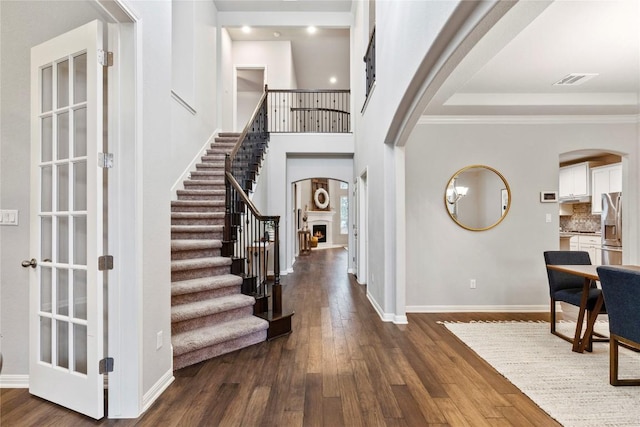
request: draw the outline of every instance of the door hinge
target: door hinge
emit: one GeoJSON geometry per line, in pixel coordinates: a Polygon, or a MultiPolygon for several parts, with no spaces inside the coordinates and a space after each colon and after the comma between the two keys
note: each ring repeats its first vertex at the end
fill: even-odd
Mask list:
{"type": "Polygon", "coordinates": [[[98,167],[105,168],[112,168],[114,164],[114,158],[113,153],[98,153],[98,167]]]}
{"type": "Polygon", "coordinates": [[[98,269],[99,271],[112,270],[113,268],[113,256],[109,255],[106,255],[98,257],[98,269]]]}
{"type": "Polygon", "coordinates": [[[113,52],[104,51],[102,50],[98,50],[98,61],[100,65],[105,66],[113,66],[113,52]]]}
{"type": "Polygon", "coordinates": [[[99,374],[103,374],[111,372],[113,372],[114,366],[114,359],[111,357],[107,357],[99,361],[99,374]]]}

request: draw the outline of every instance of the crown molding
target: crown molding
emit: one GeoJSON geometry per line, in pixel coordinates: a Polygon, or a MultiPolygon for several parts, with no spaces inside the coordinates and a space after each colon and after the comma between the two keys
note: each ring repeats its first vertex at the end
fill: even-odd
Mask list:
{"type": "Polygon", "coordinates": [[[561,115],[537,116],[526,116],[522,115],[504,116],[442,116],[422,115],[418,121],[417,125],[442,124],[548,124],[636,124],[640,123],[640,115],[583,115],[579,116],[561,115]]]}

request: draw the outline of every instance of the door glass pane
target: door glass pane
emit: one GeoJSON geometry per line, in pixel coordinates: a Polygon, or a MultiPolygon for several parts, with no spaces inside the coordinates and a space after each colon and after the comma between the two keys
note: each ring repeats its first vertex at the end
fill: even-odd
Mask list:
{"type": "Polygon", "coordinates": [[[41,260],[46,262],[52,260],[52,246],[53,239],[52,218],[50,217],[42,217],[41,220],[41,260]]]}
{"type": "Polygon", "coordinates": [[[69,221],[67,217],[57,217],[58,226],[57,241],[58,241],[57,252],[57,262],[62,263],[68,263],[69,261],[69,221]]]}
{"type": "Polygon", "coordinates": [[[57,211],[69,211],[69,164],[62,164],[57,166],[57,211]]]}
{"type": "Polygon", "coordinates": [[[69,315],[69,271],[65,269],[57,269],[57,289],[56,312],[57,314],[66,316],[69,315]]]}
{"type": "Polygon", "coordinates": [[[86,189],[87,181],[87,166],[86,161],[82,161],[74,163],[73,192],[73,210],[78,211],[85,211],[87,208],[87,193],[86,189]]]}
{"type": "Polygon", "coordinates": [[[74,230],[73,237],[74,241],[73,250],[73,264],[80,265],[86,265],[87,257],[86,255],[87,251],[87,224],[86,217],[82,216],[74,217],[74,230]]]}
{"type": "Polygon", "coordinates": [[[60,108],[65,107],[69,105],[69,61],[65,60],[57,64],[57,94],[58,98],[57,107],[60,108]]]}
{"type": "Polygon", "coordinates": [[[88,373],[87,372],[87,329],[85,325],[74,324],[74,334],[73,338],[74,354],[74,371],[84,374],[88,373]]]}
{"type": "Polygon", "coordinates": [[[87,150],[86,146],[87,144],[87,108],[82,108],[80,109],[74,110],[74,156],[79,157],[86,156],[87,150]]]}
{"type": "Polygon", "coordinates": [[[69,118],[70,116],[68,112],[64,112],[57,116],[57,159],[67,159],[69,156],[69,118]]]}
{"type": "Polygon", "coordinates": [[[52,212],[52,166],[42,166],[41,169],[42,176],[41,177],[41,206],[40,208],[42,212],[52,212]]]}
{"type": "Polygon", "coordinates": [[[53,128],[52,130],[53,121],[52,117],[50,116],[42,118],[41,123],[42,128],[41,141],[41,162],[48,162],[52,160],[53,146],[52,148],[53,140],[53,128]]]}
{"type": "Polygon", "coordinates": [[[40,317],[40,361],[47,363],[52,363],[52,330],[51,319],[46,317],[40,317]]]}
{"type": "Polygon", "coordinates": [[[73,287],[74,309],[73,317],[79,319],[87,320],[87,272],[84,270],[74,270],[73,275],[73,287]]]}
{"type": "Polygon", "coordinates": [[[65,321],[56,320],[57,330],[56,328],[57,336],[57,366],[65,368],[69,368],[69,323],[65,321]]]}
{"type": "Polygon", "coordinates": [[[48,267],[41,267],[40,292],[40,310],[44,312],[51,313],[52,307],[52,269],[48,267]]]}
{"type": "Polygon", "coordinates": [[[87,98],[87,57],[86,53],[81,55],[77,56],[73,59],[74,63],[74,73],[73,77],[74,91],[74,103],[86,102],[87,98]]]}
{"type": "Polygon", "coordinates": [[[42,105],[41,112],[47,112],[52,110],[53,81],[53,69],[52,65],[42,69],[42,95],[41,99],[42,105]]]}

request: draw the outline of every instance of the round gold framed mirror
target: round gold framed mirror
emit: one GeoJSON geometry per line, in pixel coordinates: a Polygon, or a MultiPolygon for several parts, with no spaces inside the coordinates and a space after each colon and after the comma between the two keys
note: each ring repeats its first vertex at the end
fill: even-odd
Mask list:
{"type": "Polygon", "coordinates": [[[458,170],[448,181],[444,196],[444,203],[450,217],[461,227],[471,231],[481,231],[488,230],[496,226],[506,217],[511,205],[511,192],[507,181],[502,174],[492,167],[481,165],[471,165],[458,170]]]}

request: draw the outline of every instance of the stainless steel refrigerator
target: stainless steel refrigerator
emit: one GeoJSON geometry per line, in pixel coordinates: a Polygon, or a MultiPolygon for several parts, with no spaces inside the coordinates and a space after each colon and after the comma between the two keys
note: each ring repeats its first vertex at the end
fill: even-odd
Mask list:
{"type": "Polygon", "coordinates": [[[602,237],[602,265],[622,265],[622,193],[620,192],[613,193],[606,193],[602,195],[602,211],[601,215],[602,237]]]}

